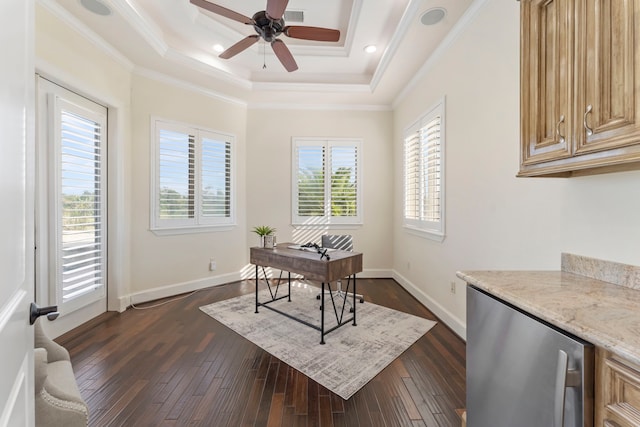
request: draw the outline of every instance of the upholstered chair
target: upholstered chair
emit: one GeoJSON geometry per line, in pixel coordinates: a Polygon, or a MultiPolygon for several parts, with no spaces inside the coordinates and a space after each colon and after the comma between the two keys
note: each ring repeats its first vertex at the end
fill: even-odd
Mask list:
{"type": "Polygon", "coordinates": [[[88,425],[88,407],[82,398],[76,382],[68,351],[64,348],[46,336],[41,324],[41,318],[38,318],[34,325],[35,344],[34,355],[35,389],[35,419],[37,427],[79,427],[88,425]]]}

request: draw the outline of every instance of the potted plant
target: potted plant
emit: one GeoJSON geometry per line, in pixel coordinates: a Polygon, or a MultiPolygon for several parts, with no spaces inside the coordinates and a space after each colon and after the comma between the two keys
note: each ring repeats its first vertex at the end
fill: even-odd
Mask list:
{"type": "Polygon", "coordinates": [[[266,248],[273,248],[276,242],[274,233],[277,229],[269,226],[257,226],[252,229],[259,237],[259,246],[266,248]]]}

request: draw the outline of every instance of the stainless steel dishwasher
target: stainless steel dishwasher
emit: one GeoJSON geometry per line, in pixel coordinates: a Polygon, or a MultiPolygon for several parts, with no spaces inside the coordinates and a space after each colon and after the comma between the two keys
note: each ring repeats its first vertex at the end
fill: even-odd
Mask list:
{"type": "Polygon", "coordinates": [[[467,427],[593,427],[594,349],[592,345],[520,310],[473,286],[467,286],[467,427]]]}

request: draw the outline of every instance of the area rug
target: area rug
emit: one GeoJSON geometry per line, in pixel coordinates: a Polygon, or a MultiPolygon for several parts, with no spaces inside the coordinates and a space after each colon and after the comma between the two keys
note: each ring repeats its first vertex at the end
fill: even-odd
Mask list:
{"type": "MultiPolygon", "coordinates": [[[[202,311],[344,399],[348,399],[436,324],[432,321],[368,302],[357,304],[357,326],[345,325],[325,335],[325,345],[320,345],[320,332],[266,308],[260,306],[259,313],[255,314],[255,292],[200,307],[202,311]]],[[[272,306],[320,327],[320,302],[316,299],[320,289],[297,281],[292,287],[292,301],[282,300],[275,302],[272,306]]],[[[330,305],[326,310],[325,331],[337,323],[330,305]]],[[[260,301],[266,301],[269,294],[267,289],[259,292],[260,301]]]]}

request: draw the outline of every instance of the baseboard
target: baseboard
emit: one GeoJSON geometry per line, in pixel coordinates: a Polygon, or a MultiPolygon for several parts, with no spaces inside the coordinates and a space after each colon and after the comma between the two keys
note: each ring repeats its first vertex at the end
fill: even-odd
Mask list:
{"type": "MultiPolygon", "coordinates": [[[[237,272],[208,278],[159,287],[123,296],[118,299],[120,312],[124,311],[132,305],[169,297],[205,288],[243,280],[242,272],[237,272]]],[[[407,291],[431,311],[443,322],[465,341],[466,339],[466,325],[441,305],[396,271],[383,269],[367,269],[356,276],[360,278],[393,278],[407,291]]]]}
{"type": "Polygon", "coordinates": [[[394,274],[393,270],[377,269],[366,269],[356,275],[359,278],[393,278],[394,274]]]}
{"type": "Polygon", "coordinates": [[[466,342],[466,324],[421,290],[411,282],[394,270],[393,279],[397,281],[397,282],[431,311],[443,322],[450,328],[462,339],[466,342]]]}
{"type": "Polygon", "coordinates": [[[127,307],[133,304],[138,304],[150,301],[173,296],[197,290],[229,283],[242,280],[241,274],[238,272],[223,275],[174,284],[155,288],[131,294],[120,299],[124,303],[128,303],[127,307]]]}

